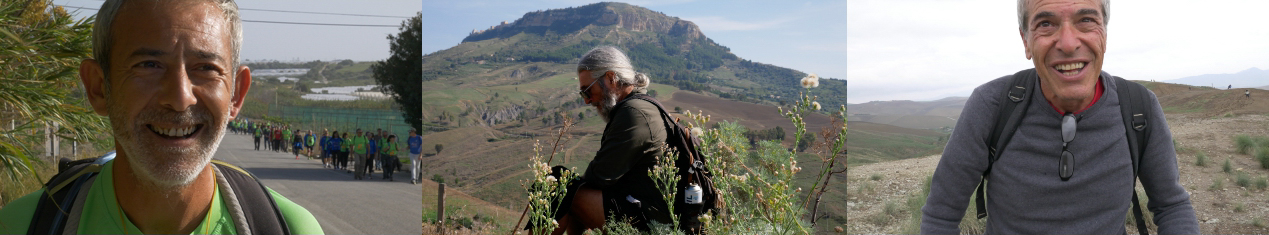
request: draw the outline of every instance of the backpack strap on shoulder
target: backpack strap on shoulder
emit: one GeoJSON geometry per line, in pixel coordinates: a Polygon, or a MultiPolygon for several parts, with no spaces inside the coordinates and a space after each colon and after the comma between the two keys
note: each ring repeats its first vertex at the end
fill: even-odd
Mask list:
{"type": "Polygon", "coordinates": [[[241,217],[235,216],[235,222],[241,234],[291,234],[277,205],[265,186],[256,179],[254,175],[238,167],[219,160],[212,160],[211,162],[222,177],[217,177],[224,180],[221,189],[228,188],[224,191],[225,200],[230,202],[228,206],[233,207],[235,203],[240,208],[230,208],[231,214],[240,212],[241,217]],[[239,223],[246,222],[246,227],[239,223]]]}
{"type": "Polygon", "coordinates": [[[985,144],[989,149],[988,165],[981,178],[975,193],[976,214],[979,220],[987,216],[985,200],[985,185],[995,161],[999,159],[1004,147],[1008,144],[1026,113],[1026,109],[1030,102],[1031,93],[1038,78],[1037,72],[1033,69],[1026,69],[1016,73],[1011,77],[1005,98],[1006,102],[1001,102],[997,114],[997,118],[990,136],[985,144]]]}
{"type": "Polygon", "coordinates": [[[61,234],[66,232],[73,233],[77,232],[79,212],[82,208],[75,205],[81,205],[95,178],[103,165],[114,158],[114,151],[101,157],[79,160],[70,162],[47,182],[44,187],[44,191],[38,201],[35,212],[27,230],[29,234],[61,234]],[[71,230],[66,230],[69,225],[71,230]]]}
{"type": "Polygon", "coordinates": [[[1128,81],[1119,77],[1112,76],[1116,85],[1116,89],[1120,103],[1120,107],[1131,155],[1132,165],[1134,175],[1133,182],[1133,194],[1131,199],[1133,212],[1135,223],[1139,233],[1143,235],[1148,234],[1148,228],[1143,218],[1143,214],[1138,197],[1137,190],[1135,189],[1140,162],[1146,148],[1149,134],[1148,121],[1145,115],[1145,108],[1150,107],[1147,103],[1149,100],[1149,92],[1143,85],[1128,81]]]}

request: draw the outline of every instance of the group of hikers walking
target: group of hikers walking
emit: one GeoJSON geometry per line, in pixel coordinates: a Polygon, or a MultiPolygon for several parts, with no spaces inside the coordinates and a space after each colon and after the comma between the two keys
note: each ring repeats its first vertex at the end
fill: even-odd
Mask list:
{"type": "Polygon", "coordinates": [[[375,179],[372,175],[376,170],[381,172],[379,179],[395,181],[394,175],[395,171],[404,171],[405,166],[410,166],[411,184],[419,183],[418,169],[421,158],[422,139],[413,128],[406,142],[409,157],[399,157],[400,147],[397,136],[381,128],[371,132],[364,132],[358,127],[354,133],[323,130],[319,137],[310,130],[291,129],[290,125],[241,121],[229,122],[229,128],[235,133],[252,135],[255,150],[259,151],[263,141],[265,150],[293,153],[297,160],[302,155],[310,159],[321,158],[323,167],[352,173],[355,180],[375,179]],[[352,168],[348,166],[352,159],[352,168]]]}

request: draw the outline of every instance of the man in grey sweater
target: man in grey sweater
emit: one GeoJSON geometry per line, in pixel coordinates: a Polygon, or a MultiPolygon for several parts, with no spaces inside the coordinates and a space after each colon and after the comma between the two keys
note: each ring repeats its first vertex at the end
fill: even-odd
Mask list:
{"type": "MultiPolygon", "coordinates": [[[[1027,113],[990,170],[986,192],[988,216],[986,228],[988,234],[1123,234],[1135,183],[1132,161],[1115,82],[1110,75],[1101,70],[1105,50],[1109,0],[1019,0],[1019,30],[1023,39],[1027,58],[1033,61],[1035,72],[1026,73],[1039,92],[1031,92],[1029,106],[1018,106],[1027,113]],[[1064,147],[1063,116],[1069,114],[1075,118],[1075,137],[1064,147]],[[1066,149],[1073,157],[1069,179],[1059,176],[1059,161],[1066,149]]],[[[996,79],[975,89],[965,107],[934,174],[930,194],[924,207],[921,228],[923,234],[959,234],[958,227],[980,178],[988,168],[988,142],[1000,108],[1004,105],[1011,75],[996,79]]],[[[1147,207],[1152,214],[1159,234],[1198,234],[1198,225],[1188,194],[1180,184],[1175,154],[1164,115],[1154,95],[1150,93],[1146,115],[1149,136],[1142,140],[1148,143],[1139,163],[1138,175],[1149,199],[1147,207]]]]}

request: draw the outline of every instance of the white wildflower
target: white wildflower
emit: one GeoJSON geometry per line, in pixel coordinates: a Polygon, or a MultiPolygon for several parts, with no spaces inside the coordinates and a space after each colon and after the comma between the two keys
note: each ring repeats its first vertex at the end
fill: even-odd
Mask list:
{"type": "Polygon", "coordinates": [[[703,136],[703,130],[699,127],[695,127],[691,129],[691,134],[698,137],[703,136]]]}
{"type": "Polygon", "coordinates": [[[817,110],[817,111],[821,109],[821,104],[816,101],[815,101],[811,104],[813,108],[813,110],[817,110]]]}
{"type": "Polygon", "coordinates": [[[809,89],[809,88],[818,87],[819,83],[819,76],[813,73],[810,73],[805,77],[801,79],[801,83],[802,87],[809,89]]]}
{"type": "Polygon", "coordinates": [[[558,179],[554,176],[548,176],[547,179],[548,182],[556,182],[557,180],[558,179]]]}

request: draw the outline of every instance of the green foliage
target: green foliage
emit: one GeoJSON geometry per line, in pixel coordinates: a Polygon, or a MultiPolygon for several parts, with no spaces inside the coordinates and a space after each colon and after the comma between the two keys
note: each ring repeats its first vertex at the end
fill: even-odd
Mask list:
{"type": "Polygon", "coordinates": [[[443,176],[439,174],[434,174],[434,175],[431,180],[439,184],[441,184],[445,182],[443,176]]]}
{"type": "Polygon", "coordinates": [[[1208,161],[1208,157],[1203,153],[1199,152],[1195,157],[1195,165],[1197,166],[1204,167],[1206,166],[1208,161]]]}
{"type": "Polygon", "coordinates": [[[1232,167],[1229,159],[1227,158],[1222,167],[1222,171],[1225,173],[1231,173],[1232,171],[1232,167]]]}
{"type": "Polygon", "coordinates": [[[1240,186],[1241,187],[1250,187],[1251,185],[1251,179],[1249,175],[1244,172],[1240,171],[1236,174],[1236,185],[1240,186]]]}
{"type": "MultiPolygon", "coordinates": [[[[100,149],[112,147],[112,138],[103,138],[99,135],[111,133],[105,117],[96,115],[85,101],[77,74],[81,60],[91,56],[91,32],[94,21],[92,17],[77,21],[61,7],[54,7],[52,1],[42,0],[30,0],[22,4],[6,3],[0,5],[0,84],[0,120],[13,122],[14,128],[5,128],[0,134],[0,163],[5,181],[20,184],[30,181],[42,181],[45,177],[35,167],[39,164],[34,156],[41,153],[41,145],[48,133],[44,132],[46,126],[55,123],[60,124],[61,128],[52,134],[66,141],[78,141],[91,144],[100,149]]],[[[0,205],[17,198],[4,197],[0,205]]],[[[7,195],[11,189],[1,189],[7,195]]]]}
{"type": "Polygon", "coordinates": [[[1214,178],[1213,181],[1213,182],[1209,187],[1208,189],[1212,191],[1218,190],[1223,188],[1223,180],[1214,178]]]}
{"type": "Polygon", "coordinates": [[[1262,146],[1257,152],[1255,156],[1256,160],[1260,163],[1260,166],[1264,169],[1269,169],[1269,146],[1262,146]]]}
{"type": "Polygon", "coordinates": [[[444,147],[443,144],[436,144],[435,147],[435,149],[437,153],[438,154],[442,151],[444,147]]]}
{"type": "Polygon", "coordinates": [[[1235,137],[1235,144],[1237,152],[1241,154],[1249,154],[1254,147],[1255,147],[1255,143],[1250,136],[1244,135],[1239,135],[1235,137]]]}
{"type": "Polygon", "coordinates": [[[1252,224],[1253,226],[1261,228],[1265,228],[1266,227],[1266,223],[1264,219],[1259,217],[1253,219],[1252,224]]]}
{"type": "Polygon", "coordinates": [[[423,79],[422,75],[421,24],[421,13],[403,22],[400,28],[401,32],[397,35],[388,35],[392,56],[371,66],[375,81],[386,89],[401,110],[404,120],[416,129],[422,130],[422,85],[423,79]]]}
{"type": "Polygon", "coordinates": [[[1267,188],[1269,188],[1269,178],[1264,177],[1266,176],[1262,176],[1258,178],[1257,178],[1254,183],[1255,187],[1254,188],[1258,190],[1263,190],[1267,188]]]}
{"type": "Polygon", "coordinates": [[[874,181],[878,181],[882,179],[883,176],[880,174],[872,174],[870,177],[870,179],[874,181]]]}
{"type": "Polygon", "coordinates": [[[1244,203],[1240,203],[1242,202],[1238,203],[1237,203],[1234,209],[1234,212],[1240,213],[1245,212],[1245,208],[1244,203]]]}

